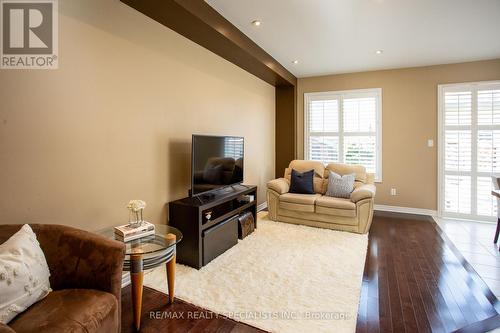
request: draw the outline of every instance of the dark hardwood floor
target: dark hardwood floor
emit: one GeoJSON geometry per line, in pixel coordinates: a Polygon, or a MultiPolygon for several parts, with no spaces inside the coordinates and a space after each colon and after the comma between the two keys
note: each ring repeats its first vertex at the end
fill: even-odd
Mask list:
{"type": "MultiPolygon", "coordinates": [[[[194,332],[255,333],[266,332],[251,326],[238,322],[232,320],[178,299],[176,299],[172,305],[168,304],[168,296],[160,292],[144,286],[143,295],[143,302],[140,332],[144,333],[151,332],[175,332],[179,333],[194,332]]],[[[122,333],[129,332],[136,332],[133,324],[131,294],[131,287],[127,286],[122,291],[122,333]]]]}
{"type": "MultiPolygon", "coordinates": [[[[384,213],[377,213],[370,231],[369,244],[365,266],[356,332],[452,332],[458,330],[462,332],[485,332],[500,326],[500,303],[448,238],[429,217],[384,213]]],[[[176,299],[173,305],[167,305],[167,295],[145,287],[143,299],[142,332],[263,332],[255,328],[229,319],[176,299]]],[[[122,332],[133,332],[130,287],[123,289],[122,300],[122,332]]]]}
{"type": "Polygon", "coordinates": [[[357,332],[452,332],[476,324],[489,318],[497,315],[500,308],[498,300],[464,258],[453,244],[430,217],[383,213],[378,213],[375,217],[370,231],[369,244],[365,266],[357,327],[357,332]]]}

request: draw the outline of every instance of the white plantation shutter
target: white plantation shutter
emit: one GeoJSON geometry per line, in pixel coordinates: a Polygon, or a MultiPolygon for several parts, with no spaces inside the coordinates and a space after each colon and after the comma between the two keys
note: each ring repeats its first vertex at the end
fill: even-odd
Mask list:
{"type": "Polygon", "coordinates": [[[344,132],[368,132],[375,133],[376,129],[376,117],[377,99],[375,95],[371,97],[359,98],[343,98],[343,116],[344,132]]]}
{"type": "Polygon", "coordinates": [[[445,122],[447,126],[462,125],[471,125],[471,117],[472,99],[472,95],[470,91],[459,91],[455,92],[445,92],[445,122]]]}
{"type": "Polygon", "coordinates": [[[478,130],[477,155],[477,168],[479,172],[494,173],[500,173],[500,129],[496,130],[478,130]]]}
{"type": "Polygon", "coordinates": [[[338,92],[316,93],[305,93],[305,158],[325,162],[323,163],[336,162],[364,165],[369,173],[374,173],[377,181],[381,181],[381,89],[371,89],[367,90],[361,90],[338,92]]]}
{"type": "Polygon", "coordinates": [[[449,212],[461,214],[471,214],[471,176],[445,175],[445,208],[446,212],[449,212]]]}
{"type": "Polygon", "coordinates": [[[441,164],[441,200],[440,204],[442,215],[480,219],[490,219],[496,216],[496,201],[491,194],[492,186],[491,175],[500,175],[500,83],[496,82],[485,83],[450,85],[440,86],[440,114],[442,145],[440,156],[441,164]]]}
{"type": "Polygon", "coordinates": [[[364,165],[369,173],[376,173],[376,147],[377,135],[376,131],[377,123],[377,96],[369,96],[365,97],[343,98],[343,127],[345,135],[344,140],[344,162],[350,164],[357,164],[364,165]]]}
{"type": "Polygon", "coordinates": [[[315,133],[338,132],[338,118],[339,108],[337,99],[332,99],[328,100],[314,100],[310,102],[310,111],[309,115],[310,123],[310,131],[315,133]]]}
{"type": "Polygon", "coordinates": [[[339,127],[338,121],[339,117],[339,100],[335,97],[325,99],[311,100],[309,104],[309,112],[308,116],[309,122],[309,140],[308,145],[310,148],[310,159],[326,162],[331,161],[338,160],[339,148],[339,139],[338,135],[339,127]]]}
{"type": "Polygon", "coordinates": [[[493,186],[490,175],[500,175],[500,84],[484,87],[487,89],[477,88],[477,119],[478,124],[477,129],[477,194],[476,203],[478,215],[495,217],[497,214],[497,199],[491,195],[491,190],[493,190],[493,186]]]}
{"type": "Polygon", "coordinates": [[[338,161],[339,159],[338,153],[339,149],[339,140],[338,136],[311,136],[309,139],[310,155],[310,159],[313,160],[322,161],[326,163],[329,161],[338,161]]]}
{"type": "Polygon", "coordinates": [[[375,134],[371,136],[348,136],[344,137],[344,158],[343,162],[349,164],[358,164],[362,165],[366,167],[367,172],[372,173],[376,173],[376,136],[375,134]]]}
{"type": "Polygon", "coordinates": [[[480,90],[477,92],[478,98],[478,125],[500,125],[500,90],[480,90]]]}
{"type": "Polygon", "coordinates": [[[471,130],[455,130],[451,129],[446,131],[445,136],[445,171],[471,171],[471,158],[472,156],[471,151],[472,147],[471,138],[471,130]]]}
{"type": "Polygon", "coordinates": [[[471,182],[472,146],[471,130],[472,108],[472,95],[470,91],[450,91],[444,93],[444,117],[445,121],[444,144],[445,153],[444,162],[445,177],[444,192],[444,207],[445,211],[458,214],[471,214],[471,182]]]}
{"type": "Polygon", "coordinates": [[[496,197],[491,195],[491,191],[494,189],[491,177],[477,177],[477,197],[476,201],[477,209],[477,214],[481,216],[489,216],[496,217],[497,213],[496,197]]]}

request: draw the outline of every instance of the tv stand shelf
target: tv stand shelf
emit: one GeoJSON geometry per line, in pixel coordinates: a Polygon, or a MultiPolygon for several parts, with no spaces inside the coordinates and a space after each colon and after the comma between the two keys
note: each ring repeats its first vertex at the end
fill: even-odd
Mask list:
{"type": "Polygon", "coordinates": [[[241,213],[241,212],[250,208],[253,206],[255,206],[255,202],[250,202],[248,203],[233,210],[232,210],[225,214],[221,216],[202,225],[202,230],[208,229],[217,224],[235,215],[237,215],[241,213]]]}
{"type": "Polygon", "coordinates": [[[237,243],[238,235],[238,217],[241,213],[249,211],[253,214],[255,226],[257,229],[257,186],[235,185],[215,192],[209,197],[189,197],[174,201],[169,203],[169,225],[176,227],[183,233],[183,240],[177,246],[177,262],[199,269],[205,265],[217,256],[237,243]],[[237,200],[246,195],[254,195],[254,201],[244,203],[237,200]]]}

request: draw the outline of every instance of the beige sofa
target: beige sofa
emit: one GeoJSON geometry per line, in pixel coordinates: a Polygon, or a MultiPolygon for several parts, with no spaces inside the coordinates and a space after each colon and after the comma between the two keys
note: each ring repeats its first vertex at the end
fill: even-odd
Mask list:
{"type": "Polygon", "coordinates": [[[332,163],[326,166],[321,162],[315,161],[293,160],[285,171],[284,177],[270,181],[267,185],[267,199],[269,214],[271,220],[358,233],[368,233],[372,221],[376,188],[374,184],[374,175],[367,173],[363,166],[332,163]],[[324,195],[327,189],[329,170],[341,175],[356,173],[356,179],[353,191],[348,199],[329,197],[324,195]],[[292,169],[302,172],[314,169],[314,188],[315,194],[300,194],[288,193],[292,169]]]}

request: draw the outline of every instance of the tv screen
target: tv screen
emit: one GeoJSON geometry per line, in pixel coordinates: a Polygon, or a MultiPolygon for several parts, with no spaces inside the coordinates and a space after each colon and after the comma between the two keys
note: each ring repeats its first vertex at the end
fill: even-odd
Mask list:
{"type": "Polygon", "coordinates": [[[202,193],[219,189],[223,187],[243,182],[244,166],[244,138],[232,136],[213,136],[193,135],[192,140],[192,196],[197,195],[202,193]]]}

